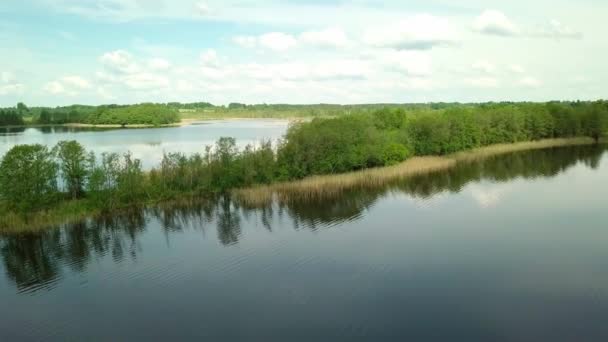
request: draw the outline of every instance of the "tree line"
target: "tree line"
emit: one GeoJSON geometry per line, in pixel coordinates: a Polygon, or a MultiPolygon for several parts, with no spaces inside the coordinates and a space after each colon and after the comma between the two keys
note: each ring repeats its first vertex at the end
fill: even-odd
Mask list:
{"type": "Polygon", "coordinates": [[[222,138],[213,146],[207,146],[203,152],[191,155],[176,153],[165,154],[159,165],[148,172],[142,171],[141,162],[130,154],[106,153],[98,156],[86,151],[77,141],[64,141],[51,148],[40,145],[22,145],[13,147],[0,161],[0,206],[0,210],[25,214],[35,211],[48,209],[67,201],[80,201],[89,208],[108,210],[191,195],[201,195],[224,192],[236,188],[299,179],[312,175],[333,174],[399,163],[412,156],[441,155],[493,144],[566,137],[587,136],[598,140],[608,129],[608,104],[602,101],[593,103],[505,104],[491,104],[479,106],[453,106],[443,110],[426,110],[411,112],[398,108],[384,108],[371,111],[363,111],[334,118],[317,119],[292,125],[279,143],[263,142],[259,145],[238,149],[234,138],[222,138]]]}
{"type": "Polygon", "coordinates": [[[280,179],[302,178],[310,175],[331,174],[398,163],[411,156],[442,155],[489,145],[554,138],[585,136],[592,137],[597,141],[608,129],[608,103],[600,101],[592,103],[554,103],[542,104],[526,103],[514,104],[454,105],[441,110],[421,109],[411,112],[398,107],[389,107],[369,112],[356,113],[331,119],[318,119],[291,127],[278,151],[278,174],[280,179]]]}
{"type": "Polygon", "coordinates": [[[75,105],[64,107],[49,108],[47,107],[38,107],[28,108],[23,105],[26,109],[12,108],[0,109],[0,126],[23,125],[27,123],[43,125],[57,125],[73,123],[102,125],[100,124],[125,125],[151,125],[156,126],[169,124],[179,122],[180,118],[178,110],[174,107],[170,105],[160,104],[144,103],[133,105],[109,105],[95,106],[75,105]]]}
{"type": "Polygon", "coordinates": [[[4,109],[0,108],[0,126],[20,126],[25,124],[24,116],[29,110],[26,105],[20,102],[15,108],[6,108],[4,109]]]}

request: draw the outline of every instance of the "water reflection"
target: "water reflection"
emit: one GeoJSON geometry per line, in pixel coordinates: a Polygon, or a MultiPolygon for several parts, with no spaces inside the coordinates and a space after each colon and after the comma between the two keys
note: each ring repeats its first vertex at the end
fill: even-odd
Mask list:
{"type": "Polygon", "coordinates": [[[93,259],[110,254],[115,262],[120,262],[127,258],[136,259],[137,251],[137,236],[146,230],[146,214],[141,210],[134,210],[114,217],[102,217],[73,224],[66,225],[37,233],[27,233],[2,237],[0,241],[0,251],[8,277],[17,284],[20,291],[28,292],[43,289],[51,289],[60,278],[63,266],[75,272],[82,272],[93,259]]]}
{"type": "Polygon", "coordinates": [[[531,180],[539,178],[552,178],[580,163],[592,169],[597,169],[607,146],[576,146],[564,148],[555,148],[514,153],[491,157],[486,159],[461,163],[458,167],[442,172],[416,176],[392,186],[399,190],[404,192],[411,196],[421,198],[429,198],[443,192],[458,193],[467,184],[484,180],[499,183],[507,182],[520,178],[531,180]]]}
{"type": "Polygon", "coordinates": [[[13,146],[21,144],[40,144],[52,147],[60,141],[65,140],[76,140],[80,143],[89,151],[99,154],[106,152],[124,153],[130,150],[135,158],[141,159],[144,168],[148,169],[159,164],[164,152],[181,152],[187,154],[202,153],[205,146],[214,144],[220,137],[229,136],[236,138],[240,148],[250,144],[255,144],[268,139],[274,141],[281,137],[287,129],[288,121],[280,120],[257,119],[249,120],[208,121],[201,125],[192,125],[177,127],[148,128],[144,129],[131,128],[127,129],[54,126],[19,128],[0,128],[0,158],[13,146]]]}
{"type": "Polygon", "coordinates": [[[108,256],[116,263],[137,260],[139,254],[143,252],[139,242],[142,235],[148,231],[160,228],[167,235],[188,231],[202,231],[206,239],[215,234],[217,241],[224,246],[235,246],[243,237],[243,223],[253,221],[272,233],[276,224],[286,218],[295,229],[317,230],[330,228],[338,224],[351,222],[364,217],[377,201],[391,193],[404,193],[413,198],[428,199],[445,192],[458,193],[470,182],[488,181],[502,183],[519,178],[532,180],[540,177],[547,178],[554,177],[579,163],[593,169],[598,168],[606,146],[589,146],[550,149],[517,153],[464,163],[449,171],[419,176],[372,191],[354,191],[340,198],[326,201],[277,203],[261,208],[246,208],[226,196],[211,200],[187,201],[167,207],[159,207],[135,210],[110,217],[90,219],[74,224],[65,225],[38,233],[7,235],[0,238],[0,252],[6,275],[17,287],[19,291],[26,292],[51,289],[59,282],[66,271],[85,272],[92,261],[108,256]]]}

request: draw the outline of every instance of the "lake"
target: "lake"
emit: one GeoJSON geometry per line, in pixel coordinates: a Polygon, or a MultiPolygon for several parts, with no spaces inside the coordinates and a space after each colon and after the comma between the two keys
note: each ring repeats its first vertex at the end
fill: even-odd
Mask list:
{"type": "Polygon", "coordinates": [[[586,146],[520,152],[462,164],[449,171],[414,177],[374,191],[355,191],[338,198],[321,201],[278,203],[258,208],[247,208],[227,197],[160,208],[154,208],[66,225],[38,233],[0,236],[0,340],[187,340],[208,337],[213,341],[242,339],[263,340],[308,340],[511,341],[608,341],[608,209],[608,154],[605,146],[586,146]]]}
{"type": "Polygon", "coordinates": [[[159,164],[164,153],[175,152],[181,152],[186,154],[203,153],[206,145],[213,145],[220,137],[234,137],[241,148],[248,144],[255,144],[265,139],[269,139],[274,142],[286,132],[289,122],[285,120],[265,119],[237,119],[198,122],[187,126],[137,129],[111,129],[89,128],[57,126],[33,128],[0,128],[0,158],[15,145],[24,144],[40,144],[52,147],[62,140],[77,140],[89,151],[95,152],[98,156],[104,152],[111,152],[124,153],[130,151],[134,157],[141,159],[144,168],[148,169],[159,164]]]}

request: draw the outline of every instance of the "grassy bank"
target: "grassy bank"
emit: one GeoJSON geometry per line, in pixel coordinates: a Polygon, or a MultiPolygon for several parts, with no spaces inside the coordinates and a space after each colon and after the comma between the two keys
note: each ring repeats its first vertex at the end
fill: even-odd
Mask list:
{"type": "Polygon", "coordinates": [[[245,205],[255,207],[268,205],[275,198],[281,202],[325,199],[339,197],[342,193],[356,189],[371,189],[386,185],[399,180],[417,175],[447,170],[454,167],[460,162],[471,161],[514,152],[546,148],[595,144],[595,139],[582,137],[583,138],[550,139],[528,142],[522,142],[510,144],[498,144],[452,154],[447,156],[427,157],[414,157],[394,166],[375,168],[335,175],[315,176],[296,181],[278,183],[269,185],[233,190],[233,194],[245,205]]]}

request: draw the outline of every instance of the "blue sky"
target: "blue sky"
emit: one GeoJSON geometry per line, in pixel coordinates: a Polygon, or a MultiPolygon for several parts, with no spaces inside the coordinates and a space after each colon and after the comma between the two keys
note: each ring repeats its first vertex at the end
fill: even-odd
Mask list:
{"type": "Polygon", "coordinates": [[[449,0],[404,1],[236,0],[3,0],[0,6],[0,106],[14,105],[19,100],[31,105],[51,105],[183,101],[208,101],[218,104],[233,102],[260,103],[337,103],[528,100],[532,101],[590,99],[604,98],[608,71],[603,65],[608,47],[606,15],[608,3],[597,0],[566,1],[562,0],[511,1],[449,0]]]}

